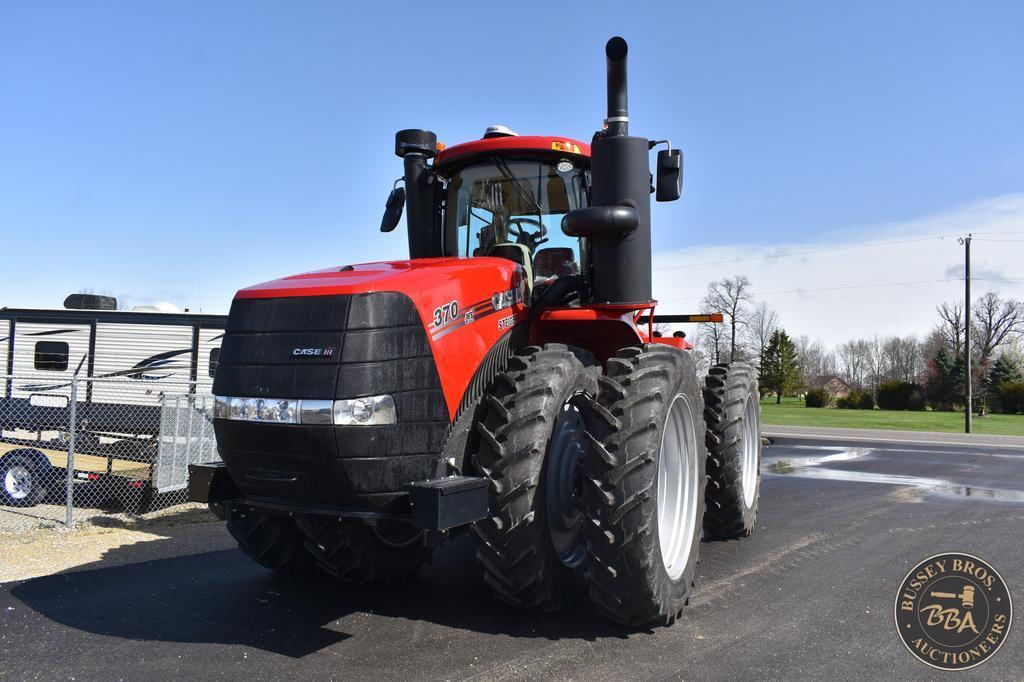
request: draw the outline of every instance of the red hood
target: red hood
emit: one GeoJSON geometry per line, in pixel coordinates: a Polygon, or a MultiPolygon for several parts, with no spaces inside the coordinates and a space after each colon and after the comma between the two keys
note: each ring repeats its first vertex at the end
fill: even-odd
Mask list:
{"type": "Polygon", "coordinates": [[[463,276],[476,270],[506,269],[510,272],[517,266],[511,261],[499,258],[477,257],[470,259],[447,257],[370,263],[331,268],[287,277],[262,283],[239,290],[236,294],[235,299],[269,298],[330,295],[385,291],[397,291],[410,292],[433,286],[458,274],[463,276]]]}

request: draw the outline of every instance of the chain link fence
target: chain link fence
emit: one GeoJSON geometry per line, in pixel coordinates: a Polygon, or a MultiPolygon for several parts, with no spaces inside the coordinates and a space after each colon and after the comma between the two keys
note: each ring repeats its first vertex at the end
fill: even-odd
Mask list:
{"type": "Polygon", "coordinates": [[[187,509],[188,464],[219,460],[212,424],[213,401],[208,384],[168,383],[158,375],[126,378],[60,378],[42,375],[0,376],[0,532],[45,526],[69,526],[94,516],[133,517],[187,509]]]}

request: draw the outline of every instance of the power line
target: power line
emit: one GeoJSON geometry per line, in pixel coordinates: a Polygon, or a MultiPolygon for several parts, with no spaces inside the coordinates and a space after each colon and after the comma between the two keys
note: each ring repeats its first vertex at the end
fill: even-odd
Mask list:
{"type": "Polygon", "coordinates": [[[973,277],[974,280],[996,283],[1010,283],[1008,284],[1024,283],[1024,277],[993,278],[977,277],[973,277]]]}
{"type": "Polygon", "coordinates": [[[701,267],[735,263],[793,257],[828,252],[842,251],[919,242],[946,239],[949,235],[899,240],[894,240],[833,247],[828,247],[798,251],[780,253],[769,255],[711,261],[704,261],[696,263],[655,266],[653,270],[660,270],[701,267]]]}
{"type": "MultiPolygon", "coordinates": [[[[752,295],[761,296],[778,295],[800,293],[813,293],[833,291],[904,286],[911,286],[947,282],[960,281],[961,278],[943,278],[945,279],[914,281],[851,285],[832,287],[810,288],[802,288],[787,290],[760,292],[753,291],[752,295]]],[[[672,297],[659,299],[659,301],[690,300],[696,300],[703,297],[672,297]]]]}

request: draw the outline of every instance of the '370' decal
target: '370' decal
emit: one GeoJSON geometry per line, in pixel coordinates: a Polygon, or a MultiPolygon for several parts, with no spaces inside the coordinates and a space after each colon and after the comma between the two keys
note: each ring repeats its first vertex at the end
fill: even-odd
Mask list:
{"type": "Polygon", "coordinates": [[[458,317],[459,309],[459,305],[457,301],[453,300],[445,304],[434,309],[433,316],[433,327],[439,327],[449,322],[454,320],[458,317]]]}
{"type": "MultiPolygon", "coordinates": [[[[457,301],[453,300],[434,309],[433,314],[432,327],[430,331],[431,339],[435,341],[458,328],[471,324],[500,310],[507,310],[517,303],[522,301],[522,296],[508,290],[494,293],[490,298],[462,307],[457,301]]],[[[514,325],[517,315],[508,316],[507,311],[505,316],[499,321],[498,328],[505,329],[514,325]]]]}

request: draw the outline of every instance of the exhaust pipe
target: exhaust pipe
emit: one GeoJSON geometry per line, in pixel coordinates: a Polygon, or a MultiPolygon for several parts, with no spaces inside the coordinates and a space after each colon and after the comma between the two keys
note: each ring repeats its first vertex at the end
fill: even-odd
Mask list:
{"type": "Polygon", "coordinates": [[[591,207],[573,211],[563,219],[562,228],[567,235],[589,237],[593,263],[593,274],[590,303],[596,304],[642,307],[651,303],[652,288],[651,263],[649,144],[647,138],[628,136],[627,56],[628,48],[626,41],[620,37],[612,37],[606,45],[607,69],[607,109],[606,128],[595,135],[592,144],[592,180],[591,207]]]}
{"type": "Polygon", "coordinates": [[[628,135],[627,57],[628,51],[628,45],[623,38],[617,36],[610,39],[606,45],[607,71],[607,99],[606,136],[624,136],[628,135]]]}

